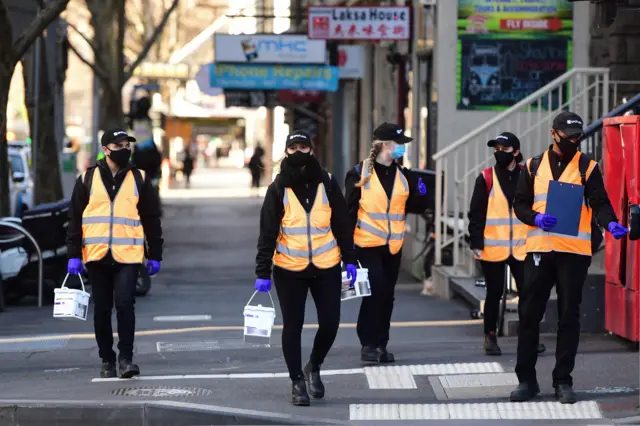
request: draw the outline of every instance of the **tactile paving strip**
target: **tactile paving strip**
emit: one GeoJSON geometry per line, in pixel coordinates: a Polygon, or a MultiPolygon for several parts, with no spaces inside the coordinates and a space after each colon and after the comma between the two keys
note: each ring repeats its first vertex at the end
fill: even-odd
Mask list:
{"type": "Polygon", "coordinates": [[[34,341],[19,341],[9,342],[10,341],[0,342],[0,353],[32,352],[44,352],[64,348],[70,339],[66,337],[51,337],[53,338],[34,341]]]}

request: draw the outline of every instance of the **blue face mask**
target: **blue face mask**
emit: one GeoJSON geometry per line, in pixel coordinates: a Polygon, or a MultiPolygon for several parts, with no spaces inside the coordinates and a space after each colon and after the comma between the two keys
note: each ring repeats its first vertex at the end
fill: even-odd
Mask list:
{"type": "Polygon", "coordinates": [[[394,151],[392,151],[391,155],[393,159],[398,159],[403,157],[405,153],[406,149],[404,144],[396,144],[394,151]]]}

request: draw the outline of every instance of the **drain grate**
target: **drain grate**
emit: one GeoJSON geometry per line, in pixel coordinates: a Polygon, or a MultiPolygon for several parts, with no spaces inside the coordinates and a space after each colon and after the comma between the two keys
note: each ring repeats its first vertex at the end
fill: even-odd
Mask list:
{"type": "Polygon", "coordinates": [[[193,397],[208,396],[212,394],[211,390],[199,388],[171,387],[158,386],[156,387],[139,387],[114,389],[111,393],[116,396],[139,397],[152,397],[159,398],[182,397],[193,397]]]}
{"type": "Polygon", "coordinates": [[[65,347],[69,340],[68,336],[60,338],[55,338],[32,341],[13,341],[15,342],[8,341],[0,342],[0,353],[32,352],[48,351],[52,350],[61,349],[65,347]]]}

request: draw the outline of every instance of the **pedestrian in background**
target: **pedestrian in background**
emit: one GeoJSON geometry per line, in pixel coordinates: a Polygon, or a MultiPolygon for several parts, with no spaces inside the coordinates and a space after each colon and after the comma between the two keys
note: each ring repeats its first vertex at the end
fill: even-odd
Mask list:
{"type": "Polygon", "coordinates": [[[190,144],[184,149],[183,158],[183,167],[182,172],[185,177],[185,185],[188,189],[190,186],[190,178],[194,168],[194,160],[190,144]]]}
{"type": "Polygon", "coordinates": [[[538,355],[536,349],[539,339],[539,324],[543,317],[552,287],[556,285],[558,309],[558,324],[556,354],[556,364],[552,374],[555,395],[561,403],[575,403],[577,398],[573,388],[572,372],[574,368],[580,335],[580,308],[583,287],[591,261],[592,254],[600,245],[602,238],[601,230],[592,222],[594,218],[617,239],[623,238],[629,230],[619,224],[607,194],[598,164],[578,150],[583,130],[583,119],[572,112],[562,112],[554,118],[551,133],[553,144],[541,155],[527,160],[526,167],[520,176],[513,203],[516,216],[529,227],[527,232],[524,283],[519,289],[520,296],[518,308],[519,325],[516,373],[520,384],[510,395],[511,401],[528,401],[540,392],[535,369],[538,355]],[[554,232],[554,228],[559,224],[556,217],[546,214],[548,192],[552,180],[584,187],[584,200],[580,211],[578,234],[574,236],[554,232]]]}
{"type": "Polygon", "coordinates": [[[102,361],[100,377],[105,378],[117,377],[116,354],[113,350],[113,336],[111,319],[114,301],[117,315],[119,377],[130,378],[140,374],[139,367],[133,363],[133,356],[135,329],[135,293],[138,274],[146,253],[148,258],[147,271],[150,276],[156,275],[160,268],[163,241],[158,198],[147,176],[130,163],[131,150],[130,144],[136,140],[121,129],[112,129],[105,132],[101,138],[102,150],[105,156],[97,165],[88,169],[76,181],[70,204],[67,243],[69,257],[68,274],[81,274],[86,266],[92,288],[95,335],[102,361]],[[145,251],[145,236],[148,246],[145,251]]]}
{"type": "Polygon", "coordinates": [[[357,332],[361,345],[361,361],[365,364],[394,362],[394,356],[387,351],[396,284],[401,263],[401,252],[404,240],[406,213],[422,213],[427,207],[427,189],[421,178],[417,179],[410,171],[396,163],[405,155],[405,145],[414,139],[406,136],[398,125],[388,123],[382,123],[374,132],[375,139],[368,158],[355,166],[347,173],[345,181],[347,203],[358,258],[363,268],[367,268],[371,289],[371,295],[362,299],[357,325],[357,332]]]}
{"type": "Polygon", "coordinates": [[[252,182],[251,186],[257,191],[259,189],[261,181],[264,171],[264,165],[262,159],[265,153],[263,148],[258,144],[255,149],[253,154],[249,161],[248,166],[251,176],[252,182]]]}
{"type": "Polygon", "coordinates": [[[315,398],[323,398],[325,391],[320,375],[320,368],[333,344],[339,328],[342,284],[340,263],[342,259],[353,285],[356,277],[355,256],[353,248],[353,236],[348,217],[346,203],[336,179],[322,169],[317,159],[313,154],[312,138],[305,132],[297,131],[287,136],[285,157],[282,162],[280,172],[267,190],[261,212],[255,287],[257,291],[268,292],[271,287],[271,276],[273,263],[273,276],[283,318],[282,346],[284,356],[292,383],[292,401],[294,405],[306,406],[310,404],[309,393],[315,398]],[[309,290],[315,302],[319,327],[314,342],[309,361],[303,369],[301,358],[301,336],[304,320],[306,299],[309,290]]]}

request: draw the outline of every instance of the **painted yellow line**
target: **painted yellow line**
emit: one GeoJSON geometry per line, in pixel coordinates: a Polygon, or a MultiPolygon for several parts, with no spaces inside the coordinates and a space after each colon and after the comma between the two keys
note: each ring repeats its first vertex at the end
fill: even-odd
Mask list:
{"type": "MultiPolygon", "coordinates": [[[[245,328],[242,326],[203,326],[201,327],[175,328],[137,331],[135,336],[152,336],[219,331],[241,331],[245,328]]],[[[437,321],[420,321],[392,322],[391,326],[395,328],[445,327],[450,327],[480,324],[484,320],[445,320],[437,321]]],[[[26,337],[14,337],[0,338],[0,343],[9,343],[34,342],[65,338],[66,339],[89,340],[95,339],[94,333],[83,333],[65,334],[61,334],[26,337]]],[[[344,323],[339,327],[351,329],[356,328],[357,323],[344,323]]],[[[305,329],[317,329],[319,324],[309,324],[304,326],[305,329]]],[[[282,325],[275,325],[274,329],[282,330],[282,325]]],[[[113,335],[117,338],[117,333],[113,335]]]]}

